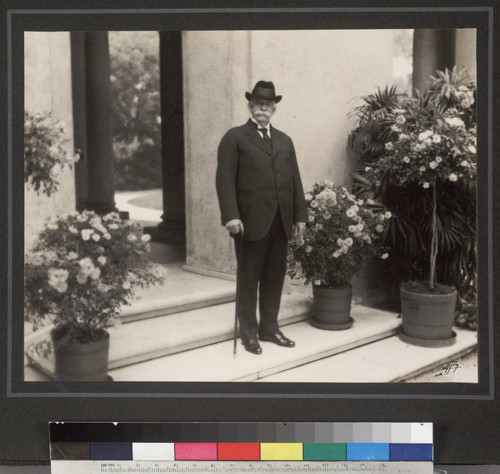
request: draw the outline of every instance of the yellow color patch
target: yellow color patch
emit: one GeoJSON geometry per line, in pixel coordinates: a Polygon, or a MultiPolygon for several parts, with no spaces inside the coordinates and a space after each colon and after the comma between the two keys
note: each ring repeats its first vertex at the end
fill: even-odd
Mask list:
{"type": "Polygon", "coordinates": [[[288,461],[303,460],[303,443],[261,443],[261,460],[288,461]]]}

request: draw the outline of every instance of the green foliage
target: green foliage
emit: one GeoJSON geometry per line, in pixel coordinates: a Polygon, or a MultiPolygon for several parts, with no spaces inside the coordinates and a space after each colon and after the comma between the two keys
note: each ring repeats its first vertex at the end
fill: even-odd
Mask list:
{"type": "Polygon", "coordinates": [[[24,115],[24,181],[39,194],[41,192],[49,196],[58,189],[59,183],[58,178],[65,166],[71,168],[74,161],[68,154],[65,147],[68,142],[62,123],[55,120],[51,113],[35,113],[25,110],[24,115]]]}
{"type": "Polygon", "coordinates": [[[476,129],[474,123],[475,91],[466,71],[437,71],[437,76],[431,79],[428,89],[417,93],[415,98],[399,95],[396,90],[386,88],[383,102],[370,96],[353,113],[360,119],[350,138],[350,144],[358,151],[359,160],[357,172],[354,176],[353,190],[358,197],[371,197],[394,213],[384,236],[384,243],[392,250],[386,264],[395,286],[406,280],[425,280],[431,271],[432,235],[436,237],[437,253],[435,260],[436,279],[442,283],[455,286],[463,297],[469,300],[476,296],[476,129]],[[363,146],[359,145],[358,133],[367,138],[363,146]],[[435,189],[435,214],[434,209],[433,189],[435,189]],[[370,129],[368,134],[363,127],[370,129]]]}
{"type": "Polygon", "coordinates": [[[112,92],[113,146],[116,159],[116,175],[115,184],[117,190],[129,190],[161,187],[161,136],[159,66],[159,40],[157,32],[110,32],[110,52],[112,92]]]}
{"type": "Polygon", "coordinates": [[[34,330],[49,321],[58,329],[64,332],[68,342],[83,342],[92,340],[105,328],[115,324],[115,317],[123,305],[129,304],[129,298],[134,296],[134,288],[148,286],[156,282],[162,282],[165,276],[163,267],[150,263],[147,256],[149,235],[142,235],[142,227],[134,222],[121,220],[116,212],[101,217],[91,210],[80,213],[76,212],[50,220],[39,235],[32,252],[25,258],[25,320],[33,325],[34,330]]]}
{"type": "Polygon", "coordinates": [[[385,259],[388,255],[379,244],[380,236],[384,230],[384,225],[392,215],[379,207],[371,207],[373,203],[358,200],[343,187],[336,185],[329,181],[314,184],[310,192],[306,193],[306,199],[308,210],[308,219],[304,236],[304,245],[290,244],[288,273],[293,278],[305,277],[305,283],[328,288],[342,288],[349,285],[353,277],[360,269],[364,259],[372,255],[379,255],[385,259]]]}

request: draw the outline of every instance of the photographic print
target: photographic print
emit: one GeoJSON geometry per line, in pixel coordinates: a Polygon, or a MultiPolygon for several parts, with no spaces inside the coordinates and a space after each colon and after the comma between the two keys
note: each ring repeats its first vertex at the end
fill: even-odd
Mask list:
{"type": "Polygon", "coordinates": [[[498,244],[493,237],[497,220],[494,91],[498,54],[493,43],[497,0],[479,6],[458,0],[454,6],[444,2],[298,5],[243,5],[159,2],[109,4],[102,8],[82,1],[13,5],[6,1],[5,91],[3,138],[6,152],[5,220],[5,318],[1,318],[5,374],[2,404],[1,459],[48,461],[48,421],[132,422],[433,423],[436,464],[499,462],[495,427],[498,423],[494,311],[498,244]]]}
{"type": "Polygon", "coordinates": [[[25,346],[26,354],[25,381],[64,380],[266,382],[477,382],[476,153],[476,29],[366,29],[360,30],[25,32],[25,346]],[[259,125],[267,126],[265,141],[259,125]]]}

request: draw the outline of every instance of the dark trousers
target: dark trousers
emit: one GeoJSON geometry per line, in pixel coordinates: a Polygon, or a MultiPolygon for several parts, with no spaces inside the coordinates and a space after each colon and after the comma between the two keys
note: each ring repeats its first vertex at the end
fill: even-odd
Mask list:
{"type": "Polygon", "coordinates": [[[279,208],[272,224],[264,239],[257,241],[246,241],[239,236],[235,236],[235,246],[238,263],[238,314],[241,338],[246,339],[260,335],[274,334],[279,330],[277,321],[280,305],[282,290],[286,272],[287,258],[287,239],[284,231],[279,208]],[[257,322],[256,310],[257,302],[257,292],[259,296],[259,305],[260,321],[257,322]]]}

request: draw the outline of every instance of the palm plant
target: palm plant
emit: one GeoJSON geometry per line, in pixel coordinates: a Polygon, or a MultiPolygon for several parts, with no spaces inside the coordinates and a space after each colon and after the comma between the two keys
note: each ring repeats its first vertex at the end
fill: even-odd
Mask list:
{"type": "Polygon", "coordinates": [[[430,79],[429,87],[412,98],[399,94],[395,88],[378,89],[377,93],[363,98],[363,103],[354,109],[350,116],[357,118],[358,124],[349,137],[349,144],[358,154],[358,172],[353,174],[353,192],[362,199],[373,198],[392,212],[395,218],[388,222],[383,236],[385,245],[391,248],[391,256],[386,263],[392,282],[395,286],[409,279],[422,279],[430,274],[430,285],[436,279],[443,283],[456,286],[461,295],[470,298],[474,298],[476,282],[475,180],[468,179],[452,182],[445,179],[429,182],[428,189],[417,183],[408,182],[402,186],[390,179],[376,179],[372,172],[388,153],[387,146],[392,141],[396,147],[402,146],[396,139],[402,132],[397,120],[400,115],[406,134],[418,129],[424,130],[442,122],[444,115],[450,112],[462,119],[468,129],[472,126],[474,119],[474,91],[471,80],[465,70],[459,72],[454,67],[451,71],[436,71],[437,76],[430,79]]]}

